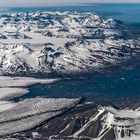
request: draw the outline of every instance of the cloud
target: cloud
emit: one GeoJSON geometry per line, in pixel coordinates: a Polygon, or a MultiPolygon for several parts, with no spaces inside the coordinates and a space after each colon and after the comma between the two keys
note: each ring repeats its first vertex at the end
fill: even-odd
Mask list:
{"type": "Polygon", "coordinates": [[[140,0],[114,0],[116,1],[112,0],[99,0],[101,1],[97,0],[0,0],[0,5],[1,7],[8,6],[8,7],[11,6],[9,7],[16,6],[31,6],[29,7],[36,6],[42,6],[55,5],[53,6],[60,5],[65,5],[77,3],[105,3],[107,2],[114,3],[118,2],[116,3],[125,2],[140,2],[140,0]]]}

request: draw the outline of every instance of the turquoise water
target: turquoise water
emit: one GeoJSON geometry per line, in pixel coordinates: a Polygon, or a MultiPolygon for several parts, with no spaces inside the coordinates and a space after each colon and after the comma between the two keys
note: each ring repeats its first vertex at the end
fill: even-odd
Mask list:
{"type": "Polygon", "coordinates": [[[19,7],[9,9],[9,12],[26,12],[33,11],[31,12],[40,11],[70,11],[87,12],[94,12],[102,16],[109,17],[110,17],[127,22],[140,23],[140,3],[138,4],[96,4],[89,3],[82,5],[70,6],[66,6],[48,7],[32,7],[24,8],[26,7],[18,8],[19,7]]]}

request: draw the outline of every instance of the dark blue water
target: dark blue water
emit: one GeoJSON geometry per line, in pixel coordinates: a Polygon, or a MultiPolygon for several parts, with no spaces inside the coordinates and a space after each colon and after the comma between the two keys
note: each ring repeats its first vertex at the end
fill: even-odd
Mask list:
{"type": "Polygon", "coordinates": [[[125,70],[118,72],[110,74],[94,74],[80,75],[73,77],[70,79],[63,79],[54,83],[50,84],[39,84],[29,87],[30,92],[26,95],[23,96],[22,99],[27,98],[32,98],[38,96],[48,97],[55,98],[65,97],[68,98],[83,97],[87,99],[87,100],[91,100],[98,103],[111,103],[120,100],[127,99],[127,98],[132,100],[138,97],[139,99],[140,95],[140,67],[138,66],[137,68],[133,68],[130,70],[125,70]]]}
{"type": "Polygon", "coordinates": [[[18,8],[19,7],[9,9],[9,12],[26,12],[33,11],[31,12],[40,11],[70,11],[87,12],[94,12],[102,16],[109,17],[110,17],[121,20],[127,22],[131,22],[140,23],[140,3],[138,4],[94,4],[90,3],[90,4],[81,5],[71,6],[66,6],[48,7],[32,7],[24,8],[26,7],[18,8]]]}
{"type": "Polygon", "coordinates": [[[61,80],[57,82],[51,84],[45,85],[47,84],[41,85],[42,84],[32,86],[28,89],[30,89],[30,93],[22,97],[25,97],[23,98],[40,96],[47,97],[58,97],[56,98],[63,97],[71,98],[76,97],[84,97],[88,100],[92,100],[96,102],[110,102],[126,98],[132,98],[139,97],[140,95],[140,69],[135,69],[125,72],[119,73],[119,74],[99,76],[95,75],[91,75],[91,74],[85,78],[78,78],[61,80]]]}

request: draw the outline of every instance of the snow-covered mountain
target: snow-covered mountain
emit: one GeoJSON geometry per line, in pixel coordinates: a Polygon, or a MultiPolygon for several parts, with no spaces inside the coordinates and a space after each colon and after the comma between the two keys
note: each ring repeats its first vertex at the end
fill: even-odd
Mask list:
{"type": "Polygon", "coordinates": [[[9,32],[5,31],[6,32],[2,32],[0,35],[0,39],[31,39],[31,38],[21,33],[17,32],[9,32]]]}
{"type": "Polygon", "coordinates": [[[95,38],[99,38],[102,36],[109,36],[113,34],[115,34],[119,36],[118,32],[116,32],[112,29],[118,28],[121,24],[122,23],[116,20],[103,18],[102,18],[95,14],[91,13],[87,13],[67,12],[36,12],[34,13],[25,13],[2,15],[0,17],[2,25],[0,26],[3,28],[12,28],[19,31],[23,31],[38,32],[42,34],[47,36],[64,37],[71,37],[75,38],[75,37],[79,38],[80,37],[95,38]]]}
{"type": "MultiPolygon", "coordinates": [[[[140,112],[139,105],[135,105],[135,107],[119,109],[120,108],[108,107],[98,106],[91,102],[87,102],[78,105],[68,112],[57,117],[53,118],[42,125],[26,132],[17,133],[6,137],[4,138],[17,138],[22,139],[27,138],[27,134],[31,140],[36,138],[41,139],[52,139],[52,140],[56,139],[60,140],[71,139],[75,140],[80,139],[80,140],[84,139],[89,140],[93,139],[94,140],[127,140],[125,139],[132,140],[139,140],[140,138],[140,123],[139,125],[140,117],[140,112]]],[[[26,129],[30,126],[26,125],[26,129]]],[[[7,132],[9,131],[5,130],[3,130],[7,132]]]]}
{"type": "MultiPolygon", "coordinates": [[[[140,126],[139,122],[140,112],[139,108],[135,109],[123,109],[119,110],[112,107],[104,107],[98,106],[97,108],[93,108],[84,112],[85,113],[78,113],[69,117],[64,116],[63,120],[65,120],[61,126],[57,131],[56,136],[51,136],[59,139],[64,138],[62,139],[71,138],[80,138],[100,140],[122,140],[126,139],[135,140],[140,138],[140,126]],[[59,134],[57,137],[57,133],[59,134]]],[[[54,122],[48,123],[46,125],[46,132],[50,130],[56,122],[57,121],[52,121],[54,122]]],[[[61,119],[56,120],[59,121],[57,124],[60,123],[61,119]]]]}
{"type": "Polygon", "coordinates": [[[66,73],[73,72],[78,72],[92,70],[98,70],[101,68],[112,66],[122,62],[139,53],[139,45],[135,41],[126,38],[126,33],[121,29],[126,27],[119,21],[111,19],[101,17],[95,14],[91,13],[64,12],[63,12],[36,12],[32,13],[6,14],[0,16],[0,43],[0,70],[3,72],[7,72],[9,73],[18,71],[43,72],[62,72],[66,73]]]}

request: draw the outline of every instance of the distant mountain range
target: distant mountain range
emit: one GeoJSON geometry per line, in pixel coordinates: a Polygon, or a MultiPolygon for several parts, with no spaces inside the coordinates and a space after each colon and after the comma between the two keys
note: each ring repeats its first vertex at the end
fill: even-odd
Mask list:
{"type": "Polygon", "coordinates": [[[126,37],[128,36],[127,32],[123,30],[127,27],[120,21],[101,17],[95,14],[91,13],[64,12],[34,12],[30,13],[26,13],[10,14],[4,14],[0,16],[0,40],[1,44],[0,53],[0,68],[1,72],[6,73],[14,73],[23,71],[30,72],[64,72],[62,73],[80,72],[96,70],[97,71],[105,67],[109,67],[123,62],[127,60],[138,53],[140,48],[139,44],[135,41],[126,37]]]}

